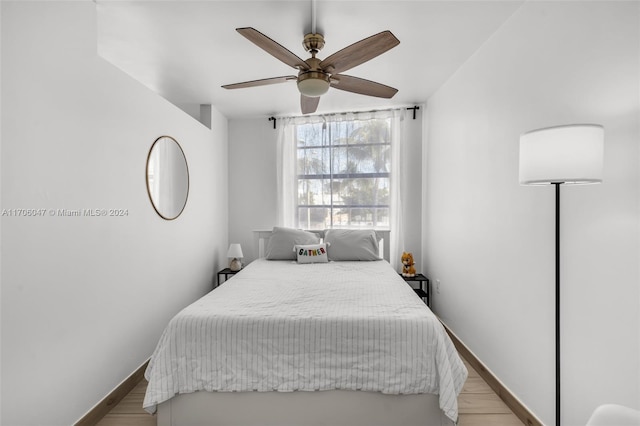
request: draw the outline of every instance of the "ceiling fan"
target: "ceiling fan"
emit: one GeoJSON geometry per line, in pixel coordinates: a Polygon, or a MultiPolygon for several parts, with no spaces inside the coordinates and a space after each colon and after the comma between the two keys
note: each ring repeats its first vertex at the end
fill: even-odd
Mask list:
{"type": "Polygon", "coordinates": [[[243,36],[276,58],[299,71],[297,76],[292,75],[249,81],[221,86],[226,89],[235,89],[275,84],[290,81],[296,81],[298,89],[301,94],[301,110],[303,114],[308,114],[316,111],[320,100],[320,96],[326,93],[330,87],[337,89],[360,94],[384,98],[391,98],[397,93],[397,89],[375,82],[341,73],[372,59],[398,45],[400,41],[389,31],[384,31],[359,41],[331,55],[324,60],[320,60],[316,55],[324,46],[324,38],[322,34],[315,33],[315,25],[314,30],[304,36],[303,43],[304,49],[312,55],[309,59],[303,60],[293,53],[267,36],[250,27],[235,29],[243,36]]]}

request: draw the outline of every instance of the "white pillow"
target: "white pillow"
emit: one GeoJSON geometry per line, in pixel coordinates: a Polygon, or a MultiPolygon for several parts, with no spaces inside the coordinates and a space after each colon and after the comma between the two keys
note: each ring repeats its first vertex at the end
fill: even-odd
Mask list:
{"type": "Polygon", "coordinates": [[[265,254],[265,258],[269,260],[296,260],[296,256],[292,249],[297,244],[316,244],[320,242],[320,238],[314,233],[290,228],[278,227],[274,227],[266,248],[265,254]]]}
{"type": "Polygon", "coordinates": [[[374,230],[329,229],[325,231],[324,243],[330,244],[329,255],[329,260],[336,261],[365,261],[382,260],[379,256],[379,248],[377,236],[374,230]]]}
{"type": "Polygon", "coordinates": [[[327,244],[321,243],[322,244],[302,245],[295,245],[293,250],[297,257],[297,263],[303,264],[314,263],[328,263],[327,244]]]}

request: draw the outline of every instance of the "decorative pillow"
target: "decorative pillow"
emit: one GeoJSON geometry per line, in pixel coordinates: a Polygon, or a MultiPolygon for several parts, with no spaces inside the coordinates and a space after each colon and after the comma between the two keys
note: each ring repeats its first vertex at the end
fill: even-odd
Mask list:
{"type": "Polygon", "coordinates": [[[304,245],[296,245],[293,250],[297,257],[297,263],[303,264],[314,263],[328,263],[327,244],[321,243],[322,244],[304,245]]]}
{"type": "Polygon", "coordinates": [[[374,230],[329,229],[325,231],[324,243],[330,244],[329,256],[329,260],[336,261],[367,261],[380,260],[379,253],[378,239],[374,230]]]}
{"type": "Polygon", "coordinates": [[[269,260],[296,260],[296,255],[292,248],[296,245],[315,244],[320,243],[320,239],[315,233],[290,228],[278,227],[274,227],[266,248],[265,254],[265,258],[269,260]]]}

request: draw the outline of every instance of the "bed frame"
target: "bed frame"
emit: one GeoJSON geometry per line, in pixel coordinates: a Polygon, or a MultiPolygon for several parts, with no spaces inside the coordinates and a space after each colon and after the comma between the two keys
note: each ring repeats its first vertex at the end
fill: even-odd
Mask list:
{"type": "MultiPolygon", "coordinates": [[[[157,406],[157,426],[164,426],[390,426],[454,426],[453,422],[445,416],[439,407],[439,396],[431,394],[403,395],[390,395],[374,392],[333,390],[312,392],[196,392],[189,394],[180,394],[157,406]]],[[[254,231],[254,241],[259,257],[264,257],[264,250],[272,231],[254,231]]],[[[389,231],[376,231],[380,240],[381,255],[385,260],[389,261],[389,231]]]]}
{"type": "Polygon", "coordinates": [[[198,392],[178,395],[158,406],[157,417],[157,426],[203,426],[207,425],[242,426],[416,426],[450,426],[454,424],[446,417],[439,408],[438,396],[430,394],[408,395],[387,395],[376,392],[348,391],[335,390],[312,392],[229,392],[198,392]]]}

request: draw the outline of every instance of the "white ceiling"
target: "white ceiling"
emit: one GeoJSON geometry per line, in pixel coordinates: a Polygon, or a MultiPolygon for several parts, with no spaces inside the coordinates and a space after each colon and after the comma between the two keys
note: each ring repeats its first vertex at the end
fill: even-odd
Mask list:
{"type": "MultiPolygon", "coordinates": [[[[97,0],[98,22],[98,51],[100,55],[176,105],[212,104],[228,118],[300,115],[299,98],[295,82],[254,88],[226,90],[220,85],[286,75],[297,75],[296,71],[263,51],[234,30],[239,27],[253,27],[304,59],[309,57],[302,47],[303,35],[311,30],[311,0],[281,1],[269,0],[247,1],[119,1],[97,0]]],[[[374,109],[423,103],[518,9],[524,0],[482,1],[438,1],[424,0],[402,1],[357,0],[351,1],[318,0],[316,4],[317,30],[325,35],[325,48],[317,55],[321,59],[357,41],[384,30],[391,30],[400,41],[400,45],[362,65],[349,70],[347,74],[386,84],[400,90],[390,101],[332,89],[321,98],[317,113],[374,109]]]]}

